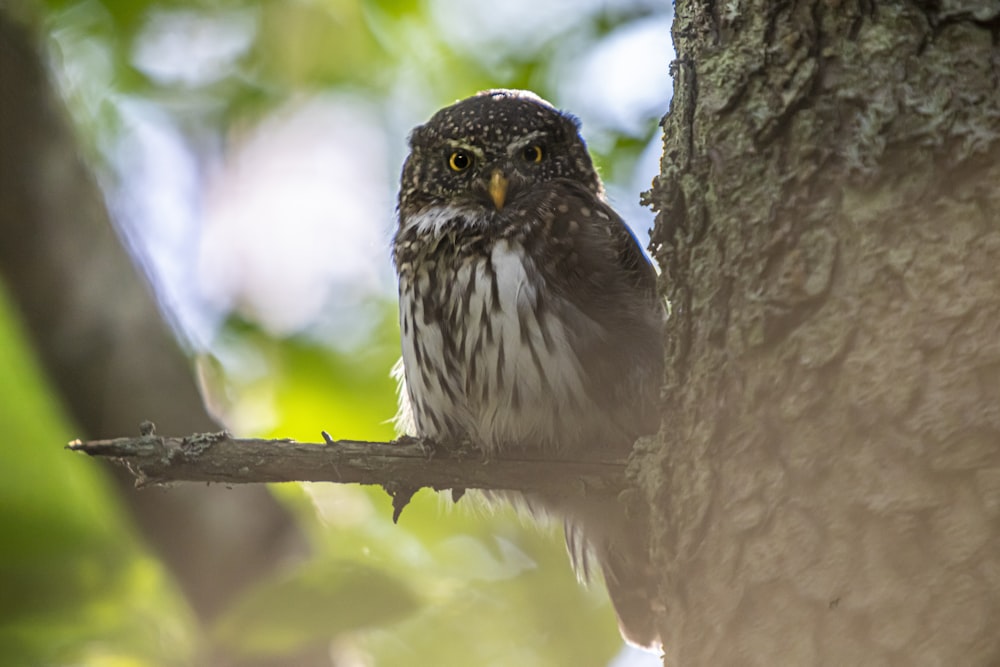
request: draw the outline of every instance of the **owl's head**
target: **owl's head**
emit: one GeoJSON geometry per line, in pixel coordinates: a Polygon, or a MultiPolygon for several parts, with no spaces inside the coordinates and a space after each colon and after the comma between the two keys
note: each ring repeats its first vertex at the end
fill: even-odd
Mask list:
{"type": "Polygon", "coordinates": [[[489,90],[458,102],[435,113],[427,123],[414,129],[410,137],[410,153],[403,167],[399,203],[400,214],[414,214],[434,205],[451,205],[499,210],[538,185],[557,178],[571,179],[603,197],[603,187],[579,131],[579,120],[561,111],[531,92],[514,90],[489,90]]]}

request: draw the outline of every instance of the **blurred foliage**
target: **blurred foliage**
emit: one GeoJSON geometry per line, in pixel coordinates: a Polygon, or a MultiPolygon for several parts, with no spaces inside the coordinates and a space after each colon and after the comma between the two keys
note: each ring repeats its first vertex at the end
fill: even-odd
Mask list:
{"type": "MultiPolygon", "coordinates": [[[[382,489],[319,484],[276,484],[274,491],[299,513],[313,546],[316,559],[259,586],[225,614],[214,631],[224,644],[250,654],[292,653],[310,643],[340,637],[340,644],[363,652],[369,664],[500,665],[605,665],[621,644],[602,586],[582,587],[569,567],[559,526],[546,526],[543,532],[500,503],[488,503],[471,492],[454,507],[445,495],[422,490],[404,511],[398,525],[392,524],[390,499],[382,489]]],[[[249,409],[274,416],[269,435],[316,441],[321,430],[334,428],[333,437],[381,440],[393,437],[393,427],[384,418],[395,410],[394,386],[385,371],[398,357],[398,333],[394,325],[378,327],[376,336],[353,354],[338,353],[304,336],[276,341],[246,321],[232,320],[222,337],[221,350],[239,349],[240,363],[231,358],[221,365],[244,371],[227,373],[215,389],[235,411],[249,409]]]]}
{"type": "Polygon", "coordinates": [[[190,616],[159,564],[141,548],[101,470],[83,455],[68,454],[59,443],[69,441],[71,431],[42,378],[5,295],[0,292],[0,453],[0,663],[7,665],[165,666],[190,664],[194,643],[190,616]]]}
{"type": "MultiPolygon", "coordinates": [[[[512,3],[526,17],[523,29],[511,20],[510,9],[497,15],[506,18],[481,38],[474,32],[491,28],[489,3],[463,3],[459,0],[200,0],[43,0],[48,31],[54,40],[57,69],[70,74],[64,81],[77,122],[86,123],[90,135],[116,131],[112,92],[148,97],[174,111],[179,121],[220,131],[268,112],[297,94],[334,89],[358,92],[387,105],[415,111],[419,121],[444,104],[489,87],[529,88],[553,100],[567,64],[582,59],[601,39],[648,18],[666,15],[667,7],[657,0],[585,0],[577,4],[563,0],[512,3]],[[161,58],[191,62],[151,62],[149,45],[177,49],[161,58]],[[532,22],[525,10],[553,6],[532,22]],[[512,34],[495,34],[509,24],[512,34]],[[185,40],[195,50],[184,53],[185,40]]],[[[619,178],[618,170],[633,162],[652,136],[667,99],[647,110],[640,131],[592,126],[584,129],[602,136],[594,155],[607,180],[619,178]]],[[[666,78],[667,62],[659,64],[666,78]]]]}
{"type": "Polygon", "coordinates": [[[333,637],[369,626],[382,626],[413,614],[420,606],[415,595],[402,578],[388,574],[385,569],[366,566],[351,560],[340,561],[331,558],[316,560],[277,581],[267,582],[251,590],[232,607],[217,624],[216,632],[221,644],[252,655],[286,655],[313,644],[324,645],[333,637]]]}
{"type": "MultiPolygon", "coordinates": [[[[568,564],[558,525],[536,528],[509,508],[469,496],[455,506],[442,495],[421,491],[394,526],[388,497],[382,490],[332,485],[276,485],[273,491],[295,511],[314,548],[314,556],[247,591],[211,629],[194,628],[156,562],[139,548],[94,465],[51,446],[54,425],[68,434],[15,329],[9,311],[0,307],[0,367],[17,369],[0,375],[0,422],[6,445],[0,452],[0,522],[6,534],[0,559],[0,645],[16,664],[143,665],[189,664],[205,635],[246,656],[294,654],[305,646],[329,644],[347,663],[380,665],[606,665],[621,645],[603,586],[580,587],[568,564]]],[[[191,146],[215,151],[291,99],[334,89],[362,97],[381,112],[395,157],[401,158],[406,130],[443,104],[482,88],[526,87],[553,98],[562,71],[609,35],[666,10],[652,1],[559,3],[522,27],[488,6],[420,0],[45,0],[37,5],[56,77],[79,131],[80,141],[104,182],[121,178],[117,149],[123,132],[122,105],[138,99],[166,114],[191,146]]],[[[363,334],[352,345],[329,345],[330,332],[317,325],[283,338],[269,332],[236,304],[200,355],[198,364],[211,408],[236,431],[316,441],[323,428],[336,437],[383,440],[393,436],[394,384],[387,374],[399,353],[392,295],[375,290],[366,297],[375,322],[355,325],[363,334]]],[[[643,118],[640,131],[597,126],[591,145],[607,179],[625,176],[653,135],[666,102],[643,118]]]]}

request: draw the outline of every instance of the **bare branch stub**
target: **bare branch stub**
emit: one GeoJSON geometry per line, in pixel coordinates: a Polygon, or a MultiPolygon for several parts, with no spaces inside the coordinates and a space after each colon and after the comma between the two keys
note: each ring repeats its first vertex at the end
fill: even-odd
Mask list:
{"type": "Polygon", "coordinates": [[[607,494],[616,495],[626,487],[625,460],[564,460],[521,452],[502,458],[483,460],[482,456],[470,456],[467,447],[448,447],[414,438],[383,442],[326,439],[326,443],[303,443],[295,441],[235,438],[227,432],[196,434],[185,437],[164,437],[148,431],[138,437],[70,443],[69,449],[112,460],[126,466],[135,474],[139,485],[185,481],[233,484],[300,481],[375,484],[400,489],[456,489],[460,493],[465,489],[510,490],[551,495],[607,494]]]}

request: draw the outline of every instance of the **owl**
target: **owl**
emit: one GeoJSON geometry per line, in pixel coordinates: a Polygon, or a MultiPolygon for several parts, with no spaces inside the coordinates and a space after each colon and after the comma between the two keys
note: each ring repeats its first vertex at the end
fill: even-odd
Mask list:
{"type": "MultiPolygon", "coordinates": [[[[627,455],[637,437],[657,430],[665,308],[655,289],[656,273],[621,217],[610,207],[575,118],[527,91],[489,90],[446,107],[413,131],[401,178],[393,256],[398,278],[401,335],[400,425],[407,434],[447,443],[469,443],[489,457],[530,449],[568,458],[597,454],[627,455]]],[[[601,568],[625,638],[650,647],[658,642],[650,610],[653,591],[647,590],[649,559],[643,527],[628,518],[614,498],[565,498],[541,494],[524,499],[529,509],[563,518],[571,557],[578,572],[587,573],[595,562],[601,568]]]]}

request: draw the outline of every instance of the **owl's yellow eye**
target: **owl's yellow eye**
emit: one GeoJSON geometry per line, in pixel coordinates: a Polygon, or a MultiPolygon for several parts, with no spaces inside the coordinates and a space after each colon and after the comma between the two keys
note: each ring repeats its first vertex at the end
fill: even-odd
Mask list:
{"type": "Polygon", "coordinates": [[[450,168],[456,172],[461,172],[466,170],[472,165],[473,161],[472,157],[465,151],[458,150],[451,153],[448,162],[450,168]]]}
{"type": "Polygon", "coordinates": [[[532,145],[525,148],[522,153],[522,156],[527,162],[540,163],[543,158],[543,151],[541,147],[537,145],[532,145]]]}

